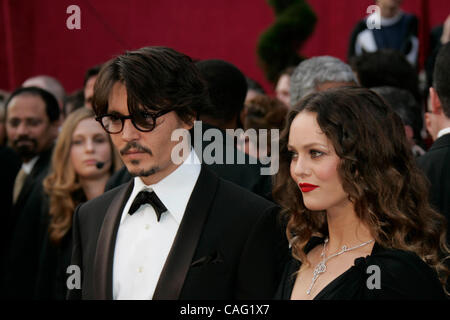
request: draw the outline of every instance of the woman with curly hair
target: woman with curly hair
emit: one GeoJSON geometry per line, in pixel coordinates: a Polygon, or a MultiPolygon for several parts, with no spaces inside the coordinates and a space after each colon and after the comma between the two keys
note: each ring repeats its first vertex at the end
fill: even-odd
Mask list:
{"type": "Polygon", "coordinates": [[[445,299],[445,285],[449,270],[447,262],[449,251],[445,241],[445,218],[431,208],[428,202],[427,181],[416,166],[408,146],[401,120],[383,101],[377,94],[367,89],[347,87],[311,94],[300,101],[288,115],[287,124],[280,138],[280,169],[275,180],[274,197],[282,207],[287,219],[287,235],[291,247],[292,259],[287,265],[276,298],[282,299],[445,299]]]}
{"type": "Polygon", "coordinates": [[[47,232],[43,237],[44,243],[41,253],[41,259],[35,293],[36,299],[65,299],[66,285],[66,269],[70,265],[71,251],[71,238],[72,216],[77,205],[103,194],[106,183],[111,174],[121,166],[121,161],[108,135],[96,120],[92,110],[85,108],[80,108],[69,115],[62,127],[53,152],[50,172],[43,182],[45,191],[48,196],[48,203],[45,207],[42,224],[47,232]]]}

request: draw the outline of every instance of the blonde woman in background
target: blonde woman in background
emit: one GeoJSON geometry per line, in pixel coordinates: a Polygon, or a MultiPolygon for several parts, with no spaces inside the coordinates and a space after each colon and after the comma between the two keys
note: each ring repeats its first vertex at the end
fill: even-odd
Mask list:
{"type": "Polygon", "coordinates": [[[43,237],[43,244],[41,252],[35,295],[35,299],[53,299],[60,300],[65,299],[67,274],[66,270],[70,263],[71,256],[72,238],[71,230],[72,224],[72,216],[76,207],[81,203],[103,194],[106,183],[113,172],[121,167],[122,163],[110,140],[109,136],[95,119],[93,111],[84,107],[71,113],[64,123],[54,150],[50,172],[43,182],[45,191],[48,196],[48,201],[43,213],[42,230],[46,231],[43,237]]]}

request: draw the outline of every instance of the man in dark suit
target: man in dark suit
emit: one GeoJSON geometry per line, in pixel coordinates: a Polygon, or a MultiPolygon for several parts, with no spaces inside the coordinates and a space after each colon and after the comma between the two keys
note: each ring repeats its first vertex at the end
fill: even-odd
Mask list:
{"type": "Polygon", "coordinates": [[[75,284],[69,288],[68,299],[271,299],[279,280],[280,268],[287,255],[287,245],[280,223],[276,205],[230,182],[221,179],[200,162],[187,137],[197,113],[208,105],[208,93],[200,74],[190,58],[169,48],[161,47],[146,47],[120,56],[106,63],[98,76],[94,92],[93,107],[102,126],[110,135],[133,179],[78,207],[73,218],[73,248],[72,265],[80,267],[82,283],[79,288],[75,284]]]}
{"type": "Polygon", "coordinates": [[[51,93],[36,87],[19,88],[12,93],[7,102],[6,127],[9,145],[19,154],[22,161],[22,165],[14,181],[13,196],[13,203],[10,214],[5,220],[7,230],[4,250],[4,257],[1,281],[2,288],[1,293],[5,297],[15,299],[30,299],[33,295],[35,280],[35,275],[40,245],[40,233],[39,226],[43,193],[42,182],[46,175],[49,167],[53,144],[58,131],[59,107],[56,99],[51,93]]]}
{"type": "Polygon", "coordinates": [[[430,196],[430,200],[434,207],[446,217],[448,222],[450,222],[450,73],[449,69],[450,63],[450,42],[442,46],[437,56],[434,69],[433,82],[433,87],[430,87],[429,94],[428,112],[424,115],[427,128],[434,141],[427,153],[418,159],[419,166],[423,169],[431,183],[430,196]]]}

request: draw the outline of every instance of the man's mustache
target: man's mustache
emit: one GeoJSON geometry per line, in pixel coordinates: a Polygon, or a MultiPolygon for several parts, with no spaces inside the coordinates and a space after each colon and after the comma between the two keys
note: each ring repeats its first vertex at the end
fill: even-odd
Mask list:
{"type": "Polygon", "coordinates": [[[152,154],[151,150],[141,145],[134,141],[130,141],[132,142],[127,143],[127,145],[123,148],[120,150],[120,154],[123,155],[129,151],[131,149],[135,149],[139,151],[145,152],[151,155],[153,155],[152,154]]]}
{"type": "Polygon", "coordinates": [[[30,142],[34,145],[36,146],[37,144],[37,140],[29,137],[27,136],[22,136],[13,141],[13,145],[17,147],[20,142],[30,142]]]}

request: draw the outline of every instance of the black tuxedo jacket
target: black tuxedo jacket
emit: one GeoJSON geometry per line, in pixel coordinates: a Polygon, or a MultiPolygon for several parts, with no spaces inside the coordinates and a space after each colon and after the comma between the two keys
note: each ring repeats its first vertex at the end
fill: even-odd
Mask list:
{"type": "Polygon", "coordinates": [[[417,159],[417,163],[425,173],[431,183],[430,194],[430,201],[433,206],[447,218],[448,223],[450,223],[450,134],[446,134],[436,140],[426,154],[417,159]]]}
{"type": "Polygon", "coordinates": [[[12,205],[13,190],[16,176],[21,166],[22,162],[16,152],[8,147],[0,146],[0,203],[2,204],[1,213],[1,219],[3,223],[0,224],[0,266],[3,265],[5,245],[7,238],[8,227],[6,222],[10,216],[10,212],[12,205]]]}
{"type": "Polygon", "coordinates": [[[16,152],[10,148],[4,146],[0,146],[0,203],[2,203],[2,219],[6,219],[9,216],[12,203],[13,190],[16,176],[21,166],[22,162],[16,152]]]}
{"type": "MultiPolygon", "coordinates": [[[[275,293],[288,252],[288,247],[278,215],[278,206],[232,183],[219,178],[203,165],[200,174],[190,198],[184,215],[159,279],[153,298],[158,300],[191,299],[271,299],[275,293]]],[[[80,290],[69,290],[68,299],[113,299],[113,263],[116,237],[123,208],[133,188],[133,180],[78,207],[74,216],[73,227],[73,248],[71,264],[80,266],[82,274],[82,285],[80,290]]]]}
{"type": "Polygon", "coordinates": [[[1,295],[9,299],[29,299],[33,298],[36,275],[39,253],[41,246],[43,232],[41,223],[42,207],[44,196],[42,182],[48,173],[52,151],[52,148],[42,153],[32,170],[32,171],[27,177],[16,202],[12,207],[11,212],[5,223],[8,230],[5,236],[5,245],[3,267],[1,275],[1,295]]]}

